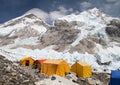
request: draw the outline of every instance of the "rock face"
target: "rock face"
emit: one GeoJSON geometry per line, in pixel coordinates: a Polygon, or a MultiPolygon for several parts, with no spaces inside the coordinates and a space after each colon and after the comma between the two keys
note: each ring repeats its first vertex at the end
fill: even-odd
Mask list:
{"type": "Polygon", "coordinates": [[[70,45],[73,41],[74,43],[74,41],[77,37],[77,36],[80,31],[76,29],[61,29],[57,27],[52,27],[42,36],[41,41],[42,45],[45,47],[52,45],[58,45],[58,48],[55,50],[59,50],[58,51],[62,48],[67,45],[70,45]],[[59,47],[60,46],[62,47],[59,47]]]}
{"type": "Polygon", "coordinates": [[[108,24],[107,28],[106,26],[106,31],[109,36],[112,37],[120,37],[120,20],[118,19],[114,19],[109,23],[111,24],[108,24]]]}
{"type": "Polygon", "coordinates": [[[95,44],[92,40],[88,39],[84,39],[80,41],[80,43],[73,48],[72,47],[70,51],[72,52],[77,51],[82,53],[86,52],[90,53],[94,53],[95,44]]]}
{"type": "Polygon", "coordinates": [[[16,63],[12,63],[14,62],[9,61],[2,56],[0,56],[0,75],[1,73],[0,78],[0,85],[35,85],[34,82],[36,81],[35,78],[34,78],[30,75],[26,74],[26,73],[23,69],[22,71],[22,67],[21,69],[20,66],[16,63]]]}
{"type": "Polygon", "coordinates": [[[65,20],[61,21],[62,20],[55,20],[54,25],[55,26],[60,28],[61,30],[61,28],[64,29],[62,28],[74,29],[75,26],[79,26],[80,27],[84,25],[84,23],[79,21],[73,21],[69,22],[65,20]]]}

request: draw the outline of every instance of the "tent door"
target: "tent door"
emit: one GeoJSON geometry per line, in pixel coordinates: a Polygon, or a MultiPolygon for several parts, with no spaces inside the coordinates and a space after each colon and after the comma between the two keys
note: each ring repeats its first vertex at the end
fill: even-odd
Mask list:
{"type": "Polygon", "coordinates": [[[28,66],[29,66],[29,62],[30,64],[29,60],[26,60],[26,61],[25,65],[28,66]]]}

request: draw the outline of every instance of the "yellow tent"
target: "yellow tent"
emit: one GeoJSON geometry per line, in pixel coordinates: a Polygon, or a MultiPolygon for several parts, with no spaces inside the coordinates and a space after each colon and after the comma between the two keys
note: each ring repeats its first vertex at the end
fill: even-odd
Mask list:
{"type": "Polygon", "coordinates": [[[92,75],[91,66],[85,62],[77,62],[71,66],[71,71],[76,73],[79,77],[83,77],[84,78],[88,77],[92,75]]]}
{"type": "Polygon", "coordinates": [[[23,66],[32,66],[34,62],[34,59],[33,59],[29,57],[25,57],[20,60],[20,65],[23,66]]]}
{"type": "Polygon", "coordinates": [[[64,76],[65,74],[65,72],[70,72],[70,68],[68,64],[68,63],[63,60],[48,60],[44,61],[41,65],[41,73],[44,73],[50,76],[51,75],[56,74],[60,76],[64,76]]]}

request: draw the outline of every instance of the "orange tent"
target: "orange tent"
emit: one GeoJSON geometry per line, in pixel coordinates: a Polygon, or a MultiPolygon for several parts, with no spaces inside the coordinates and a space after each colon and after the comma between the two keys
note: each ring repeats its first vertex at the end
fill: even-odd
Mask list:
{"type": "Polygon", "coordinates": [[[50,76],[51,75],[56,74],[62,76],[66,75],[65,74],[65,72],[70,72],[70,68],[68,63],[63,60],[48,60],[44,61],[41,65],[42,65],[41,68],[41,73],[44,73],[50,76]]]}
{"type": "Polygon", "coordinates": [[[35,60],[30,57],[25,57],[20,60],[20,65],[23,66],[32,66],[35,60]]]}
{"type": "Polygon", "coordinates": [[[38,68],[41,69],[41,63],[42,63],[47,59],[42,59],[40,60],[36,60],[33,65],[34,68],[38,68]]]}
{"type": "Polygon", "coordinates": [[[88,63],[84,62],[77,62],[71,66],[71,71],[76,73],[79,77],[83,77],[84,78],[88,77],[92,75],[92,71],[91,67],[88,63]]]}

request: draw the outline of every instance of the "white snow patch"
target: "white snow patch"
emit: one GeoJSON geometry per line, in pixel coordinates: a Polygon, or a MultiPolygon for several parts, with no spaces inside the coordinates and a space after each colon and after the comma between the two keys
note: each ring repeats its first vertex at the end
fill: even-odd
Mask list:
{"type": "Polygon", "coordinates": [[[42,25],[40,26],[36,25],[32,25],[32,29],[33,28],[40,33],[44,33],[48,30],[43,26],[42,25]]]}
{"type": "Polygon", "coordinates": [[[3,35],[4,36],[8,34],[14,30],[17,29],[19,30],[24,28],[25,26],[26,25],[22,23],[18,23],[20,24],[17,24],[13,26],[8,26],[4,28],[5,27],[0,28],[0,35],[3,35]]]}
{"type": "Polygon", "coordinates": [[[2,49],[8,49],[16,46],[23,45],[37,45],[39,43],[37,43],[38,41],[38,37],[32,37],[23,39],[18,38],[16,39],[13,44],[10,44],[0,47],[2,49]]]}

